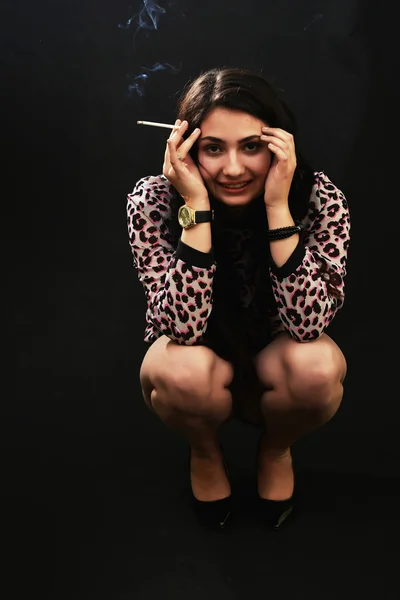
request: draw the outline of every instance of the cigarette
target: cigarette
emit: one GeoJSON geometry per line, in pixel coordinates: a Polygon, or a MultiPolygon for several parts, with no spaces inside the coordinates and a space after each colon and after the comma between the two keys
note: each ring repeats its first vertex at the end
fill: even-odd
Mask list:
{"type": "Polygon", "coordinates": [[[142,125],[147,125],[157,127],[172,129],[179,128],[179,126],[175,125],[168,124],[155,122],[145,121],[137,121],[137,124],[142,125]]]}

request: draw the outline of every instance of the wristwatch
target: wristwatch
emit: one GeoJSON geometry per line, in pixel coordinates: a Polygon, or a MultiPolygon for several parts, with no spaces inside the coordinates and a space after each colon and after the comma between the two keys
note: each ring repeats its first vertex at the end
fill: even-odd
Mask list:
{"type": "Polygon", "coordinates": [[[192,227],[197,224],[202,223],[211,222],[214,218],[214,210],[197,210],[193,209],[186,204],[179,208],[178,215],[178,222],[184,229],[188,229],[192,227]]]}

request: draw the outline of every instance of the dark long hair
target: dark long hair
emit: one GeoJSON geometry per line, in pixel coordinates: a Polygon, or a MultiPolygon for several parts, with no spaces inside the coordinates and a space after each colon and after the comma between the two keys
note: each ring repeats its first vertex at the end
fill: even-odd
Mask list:
{"type": "MultiPolygon", "coordinates": [[[[200,127],[203,121],[212,110],[219,107],[242,111],[255,117],[273,127],[278,127],[296,136],[297,127],[294,115],[275,89],[261,76],[245,69],[224,67],[212,69],[202,73],[193,81],[188,82],[179,98],[177,118],[188,121],[189,126],[186,136],[190,135],[195,128],[200,127]]],[[[216,277],[214,281],[214,301],[212,313],[214,327],[225,342],[231,349],[234,357],[240,361],[247,361],[251,352],[251,346],[246,333],[248,325],[246,312],[240,308],[238,298],[238,282],[233,268],[229,261],[225,261],[224,242],[220,243],[218,223],[214,220],[212,227],[214,251],[218,265],[216,277]]],[[[295,221],[300,221],[308,212],[309,200],[314,180],[314,172],[310,165],[304,160],[296,144],[296,157],[297,163],[289,195],[289,209],[295,221]]],[[[258,274],[263,270],[268,274],[269,245],[265,235],[255,235],[251,250],[253,258],[258,266],[258,274]]],[[[178,208],[185,203],[182,197],[172,187],[171,219],[168,223],[173,245],[177,245],[182,231],[177,220],[178,208]]],[[[198,165],[198,147],[197,142],[192,148],[190,155],[198,165]]],[[[255,302],[262,299],[262,285],[256,288],[255,302]]],[[[263,199],[259,199],[259,203],[265,215],[263,199]]],[[[253,222],[259,225],[261,220],[255,218],[253,222]]],[[[209,201],[213,204],[212,196],[209,201]]]]}

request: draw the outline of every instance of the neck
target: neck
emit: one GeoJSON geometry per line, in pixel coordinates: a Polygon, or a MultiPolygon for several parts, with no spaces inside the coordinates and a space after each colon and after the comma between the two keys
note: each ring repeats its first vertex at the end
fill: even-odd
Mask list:
{"type": "Polygon", "coordinates": [[[227,221],[240,221],[244,219],[252,219],[253,215],[255,219],[264,218],[265,214],[263,196],[260,196],[250,201],[248,204],[240,206],[230,206],[220,201],[213,198],[210,199],[213,210],[214,209],[216,217],[219,219],[223,219],[227,221]]]}

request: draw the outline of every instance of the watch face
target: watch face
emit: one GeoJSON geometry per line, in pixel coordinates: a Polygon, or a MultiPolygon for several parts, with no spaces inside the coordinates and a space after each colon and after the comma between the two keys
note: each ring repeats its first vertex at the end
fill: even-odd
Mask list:
{"type": "Polygon", "coordinates": [[[180,224],[184,227],[188,226],[191,222],[191,219],[190,212],[186,206],[182,207],[181,208],[179,217],[180,221],[180,224]]]}

